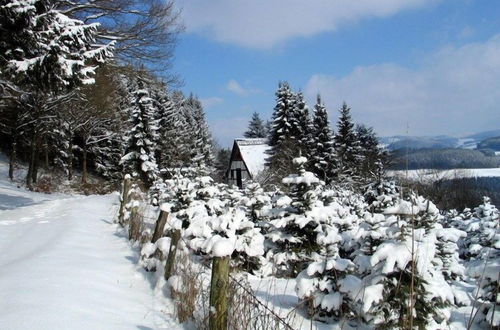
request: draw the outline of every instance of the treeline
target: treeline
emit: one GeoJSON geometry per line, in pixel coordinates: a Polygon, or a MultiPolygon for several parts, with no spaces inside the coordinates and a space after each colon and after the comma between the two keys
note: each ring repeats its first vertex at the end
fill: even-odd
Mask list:
{"type": "Polygon", "coordinates": [[[293,171],[293,164],[292,159],[301,156],[308,159],[305,168],[314,174],[327,184],[338,185],[360,186],[379,178],[382,174],[387,155],[385,151],[379,147],[379,141],[373,129],[360,124],[355,126],[350,113],[350,109],[345,102],[341,107],[336,132],[331,128],[326,108],[318,94],[316,105],[311,112],[301,92],[293,92],[287,82],[281,82],[276,93],[276,104],[271,120],[265,124],[255,112],[244,135],[248,138],[267,138],[270,148],[268,160],[268,169],[260,179],[261,183],[281,184],[281,178],[293,171]]]}
{"type": "Polygon", "coordinates": [[[150,185],[156,176],[166,174],[169,169],[196,165],[203,168],[212,166],[212,141],[200,101],[193,95],[186,96],[172,88],[176,80],[168,71],[177,35],[182,29],[172,2],[151,0],[138,4],[126,0],[78,1],[34,0],[0,1],[0,146],[10,157],[9,177],[13,179],[16,165],[20,160],[28,163],[26,185],[36,190],[40,169],[49,174],[64,173],[68,180],[73,180],[75,168],[81,169],[81,183],[86,184],[89,170],[111,181],[118,181],[125,172],[142,177],[144,185],[150,185]],[[160,67],[164,69],[161,73],[155,70],[160,67]]]}
{"type": "Polygon", "coordinates": [[[406,169],[406,165],[410,169],[444,169],[467,168],[494,168],[500,166],[500,158],[486,155],[482,151],[466,149],[441,149],[439,150],[433,149],[411,150],[399,149],[391,153],[391,163],[390,168],[397,170],[406,169]]]}
{"type": "Polygon", "coordinates": [[[500,136],[498,137],[494,137],[486,139],[480,142],[477,147],[479,149],[489,149],[495,151],[500,151],[500,136]]]}
{"type": "Polygon", "coordinates": [[[447,210],[454,209],[460,210],[473,207],[480,204],[484,195],[490,198],[493,205],[500,205],[500,177],[473,177],[471,178],[455,178],[439,180],[431,182],[415,181],[409,182],[406,184],[416,191],[433,201],[439,208],[447,210]]]}

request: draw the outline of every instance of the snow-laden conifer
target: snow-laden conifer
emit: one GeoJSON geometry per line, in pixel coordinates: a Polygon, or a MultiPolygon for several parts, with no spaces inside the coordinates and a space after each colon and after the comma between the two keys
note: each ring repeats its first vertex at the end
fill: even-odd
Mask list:
{"type": "Polygon", "coordinates": [[[266,138],[267,136],[267,131],[263,121],[257,112],[254,112],[250,121],[248,127],[247,131],[245,131],[244,136],[246,138],[266,138]]]}
{"type": "Polygon", "coordinates": [[[322,217],[327,215],[322,215],[317,208],[323,206],[319,198],[321,182],[312,172],[306,171],[305,166],[307,159],[303,157],[298,157],[293,160],[297,173],[290,175],[283,179],[283,184],[288,187],[288,194],[275,199],[273,209],[270,214],[269,229],[267,237],[273,246],[268,253],[268,257],[275,265],[277,274],[281,276],[295,276],[301,271],[311,259],[312,255],[317,249],[316,237],[322,217]]]}
{"type": "Polygon", "coordinates": [[[3,1],[0,5],[0,32],[2,30],[0,46],[0,69],[3,75],[9,80],[20,86],[30,86],[36,90],[55,91],[72,88],[80,84],[89,84],[94,82],[93,76],[98,63],[102,63],[108,58],[112,56],[112,43],[106,45],[98,44],[96,40],[99,23],[86,24],[77,19],[69,17],[57,8],[58,2],[47,0],[17,0],[15,1],[3,1]]]}
{"type": "Polygon", "coordinates": [[[350,109],[345,102],[344,102],[340,110],[340,115],[337,124],[337,130],[334,139],[334,144],[339,163],[340,171],[339,173],[341,177],[340,182],[350,185],[357,182],[359,179],[359,172],[358,168],[363,161],[363,157],[360,143],[358,137],[354,128],[354,124],[350,113],[350,109]]]}
{"type": "Polygon", "coordinates": [[[310,152],[312,157],[311,162],[312,171],[320,178],[328,184],[336,177],[338,168],[337,167],[337,161],[334,146],[333,133],[330,126],[326,109],[319,95],[317,97],[317,102],[314,109],[313,124],[312,143],[310,152]]]}
{"type": "Polygon", "coordinates": [[[155,150],[155,144],[158,140],[157,128],[157,123],[155,119],[155,108],[149,92],[144,82],[139,80],[137,84],[137,89],[132,91],[130,100],[131,105],[128,111],[130,115],[129,123],[131,128],[126,144],[125,154],[121,159],[125,172],[130,173],[138,173],[142,181],[148,186],[152,184],[156,178],[158,171],[154,152],[155,150]]]}

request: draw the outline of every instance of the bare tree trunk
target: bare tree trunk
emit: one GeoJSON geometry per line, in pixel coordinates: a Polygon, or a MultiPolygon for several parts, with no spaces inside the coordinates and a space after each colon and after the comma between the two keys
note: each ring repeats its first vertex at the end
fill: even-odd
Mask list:
{"type": "Polygon", "coordinates": [[[47,138],[46,136],[44,139],[44,166],[47,171],[49,168],[49,149],[48,145],[47,138]]]}
{"type": "Polygon", "coordinates": [[[35,164],[36,152],[36,132],[34,131],[33,130],[30,148],[30,155],[28,171],[26,179],[26,184],[29,189],[32,189],[33,180],[33,176],[37,177],[35,173],[34,175],[35,164]]]}
{"type": "MultiPolygon", "coordinates": [[[[38,172],[39,166],[39,155],[36,151],[35,154],[33,167],[32,176],[32,183],[35,184],[37,183],[38,172]]],[[[38,148],[37,144],[35,144],[35,150],[38,148]]]]}
{"type": "Polygon", "coordinates": [[[86,144],[85,143],[83,147],[83,151],[82,170],[82,183],[85,184],[87,183],[87,148],[86,144]]]}
{"type": "Polygon", "coordinates": [[[72,135],[69,140],[68,149],[68,161],[67,165],[68,169],[68,179],[70,182],[73,178],[73,142],[72,135]]]}
{"type": "Polygon", "coordinates": [[[17,145],[16,136],[13,136],[12,148],[11,150],[9,162],[9,176],[10,180],[13,180],[14,178],[14,170],[16,162],[17,154],[17,145]]]}

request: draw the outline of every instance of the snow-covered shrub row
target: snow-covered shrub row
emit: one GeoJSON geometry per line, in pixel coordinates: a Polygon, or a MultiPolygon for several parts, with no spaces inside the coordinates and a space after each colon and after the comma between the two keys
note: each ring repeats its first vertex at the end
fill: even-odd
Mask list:
{"type": "Polygon", "coordinates": [[[500,326],[500,312],[498,291],[500,271],[500,231],[499,233],[500,214],[499,210],[493,205],[488,197],[485,197],[482,205],[478,206],[474,210],[466,209],[459,214],[455,211],[449,212],[449,218],[446,222],[450,227],[454,227],[460,229],[466,233],[458,240],[460,255],[467,267],[467,275],[475,281],[476,287],[473,295],[476,305],[479,310],[478,315],[482,318],[483,322],[496,327],[500,326]]]}
{"type": "MultiPolygon", "coordinates": [[[[251,184],[244,191],[215,183],[208,177],[191,177],[179,174],[157,185],[160,192],[157,196],[163,210],[170,212],[170,218],[165,231],[180,230],[184,246],[203,260],[214,257],[231,256],[233,268],[265,276],[270,275],[297,279],[296,292],[302,303],[307,305],[311,317],[324,321],[346,323],[352,326],[409,328],[411,322],[415,326],[438,329],[446,328],[471,311],[478,310],[473,323],[483,326],[487,324],[498,324],[498,311],[494,311],[498,285],[499,259],[498,211],[486,198],[483,205],[473,210],[443,214],[431,201],[410,192],[402,193],[394,183],[381,181],[368,187],[364,196],[345,189],[328,187],[312,173],[305,170],[306,159],[302,157],[293,160],[298,172],[282,179],[287,191],[266,192],[257,184],[251,184]]],[[[143,247],[143,255],[153,255],[156,250],[167,252],[163,239],[154,244],[143,247]]]]}

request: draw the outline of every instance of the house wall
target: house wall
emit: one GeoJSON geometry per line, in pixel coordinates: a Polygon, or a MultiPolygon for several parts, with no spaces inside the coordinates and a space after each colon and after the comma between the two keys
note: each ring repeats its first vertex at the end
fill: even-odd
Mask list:
{"type": "Polygon", "coordinates": [[[236,170],[239,169],[241,170],[241,174],[242,180],[243,181],[250,179],[249,173],[247,171],[244,162],[240,160],[232,160],[230,166],[230,168],[228,174],[228,183],[231,185],[237,185],[237,175],[236,170]]]}

